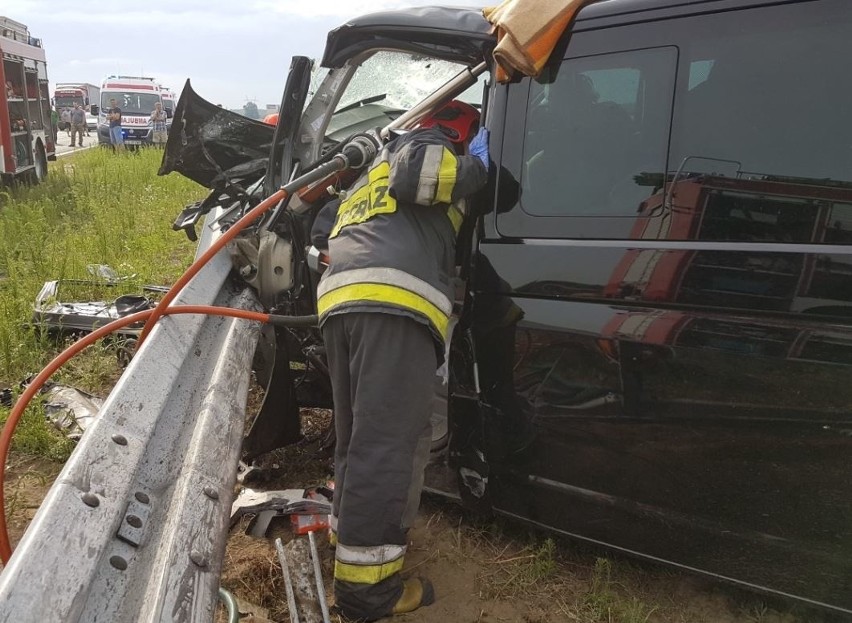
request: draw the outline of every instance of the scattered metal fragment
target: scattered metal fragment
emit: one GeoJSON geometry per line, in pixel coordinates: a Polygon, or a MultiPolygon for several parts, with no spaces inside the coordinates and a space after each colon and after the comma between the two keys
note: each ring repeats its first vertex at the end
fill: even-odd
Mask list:
{"type": "Polygon", "coordinates": [[[59,385],[53,385],[43,393],[47,397],[44,406],[46,417],[71,440],[79,440],[85,430],[96,418],[103,403],[103,399],[69,386],[59,385]]]}
{"type": "Polygon", "coordinates": [[[244,623],[272,623],[269,619],[269,614],[268,610],[256,604],[247,601],[235,595],[238,606],[240,620],[244,623]]]}

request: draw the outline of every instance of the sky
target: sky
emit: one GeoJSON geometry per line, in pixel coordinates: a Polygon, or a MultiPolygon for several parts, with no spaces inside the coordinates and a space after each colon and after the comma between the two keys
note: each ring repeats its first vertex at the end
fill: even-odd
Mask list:
{"type": "Polygon", "coordinates": [[[51,90],[57,82],[88,82],[99,86],[107,75],[150,75],[179,94],[187,78],[191,79],[193,89],[207,100],[233,109],[240,108],[250,99],[262,109],[268,104],[279,104],[291,58],[296,54],[320,59],[328,31],[357,16],[376,11],[426,5],[485,6],[499,3],[485,0],[465,0],[450,3],[439,0],[186,0],[130,2],[29,0],[1,0],[0,14],[27,25],[32,36],[42,39],[46,53],[51,90]]]}

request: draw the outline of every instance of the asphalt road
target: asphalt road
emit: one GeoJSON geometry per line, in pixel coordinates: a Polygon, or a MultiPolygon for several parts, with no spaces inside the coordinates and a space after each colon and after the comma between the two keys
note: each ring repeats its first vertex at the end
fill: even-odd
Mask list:
{"type": "Polygon", "coordinates": [[[84,136],[82,146],[70,147],[70,137],[68,133],[64,131],[59,131],[58,134],[56,144],[56,152],[57,156],[65,155],[83,149],[87,149],[97,145],[98,143],[97,134],[97,130],[89,130],[89,136],[84,136]]]}

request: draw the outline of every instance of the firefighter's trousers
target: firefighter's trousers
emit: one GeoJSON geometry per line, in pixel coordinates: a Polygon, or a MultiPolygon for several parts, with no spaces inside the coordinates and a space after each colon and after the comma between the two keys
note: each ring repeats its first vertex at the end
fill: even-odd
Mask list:
{"type": "Polygon", "coordinates": [[[400,576],[407,543],[407,531],[416,515],[431,438],[430,418],[437,361],[434,339],[426,326],[407,317],[378,312],[352,312],[333,316],[324,321],[323,330],[332,381],[337,442],[335,453],[335,492],[332,521],[337,537],[334,590],[338,607],[350,618],[375,619],[389,614],[402,593],[402,580],[400,576]]]}

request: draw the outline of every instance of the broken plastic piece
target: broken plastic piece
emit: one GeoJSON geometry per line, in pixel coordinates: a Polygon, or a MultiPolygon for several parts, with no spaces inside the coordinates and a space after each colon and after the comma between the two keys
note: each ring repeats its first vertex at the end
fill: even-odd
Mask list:
{"type": "Polygon", "coordinates": [[[295,534],[300,535],[304,535],[316,531],[330,529],[329,514],[312,514],[310,515],[291,515],[291,525],[295,534]]]}
{"type": "MultiPolygon", "coordinates": [[[[327,523],[327,517],[331,512],[331,497],[323,492],[329,490],[321,487],[312,490],[296,489],[262,492],[249,489],[244,489],[233,503],[230,524],[232,528],[239,518],[246,514],[255,515],[255,520],[249,525],[248,532],[253,536],[264,537],[271,522],[275,517],[289,515],[298,515],[324,517],[327,523]],[[305,497],[309,495],[314,497],[305,497]]],[[[305,521],[303,525],[312,525],[317,521],[310,519],[305,521]]]]}

